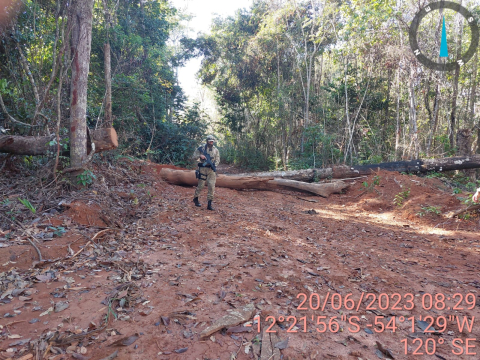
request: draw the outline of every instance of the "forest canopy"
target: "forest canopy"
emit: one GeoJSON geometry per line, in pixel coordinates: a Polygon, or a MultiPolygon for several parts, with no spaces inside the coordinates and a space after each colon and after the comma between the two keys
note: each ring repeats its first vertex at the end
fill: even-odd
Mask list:
{"type": "MultiPolygon", "coordinates": [[[[220,126],[226,134],[230,159],[246,165],[262,168],[300,168],[319,167],[333,163],[361,164],[423,157],[450,156],[458,153],[479,152],[478,136],[480,132],[477,106],[478,49],[470,62],[452,72],[432,71],[418,62],[409,44],[409,26],[419,9],[419,3],[414,1],[374,0],[363,1],[307,0],[303,1],[256,1],[249,11],[238,11],[234,17],[218,18],[212,28],[212,33],[204,38],[204,60],[200,75],[203,83],[214,89],[221,115],[220,126]],[[457,141],[459,133],[464,137],[457,141]]],[[[438,60],[442,15],[448,25],[449,61],[457,59],[470,45],[471,33],[465,19],[454,10],[435,11],[424,18],[418,32],[418,40],[423,51],[438,60]]],[[[479,19],[480,7],[474,0],[462,4],[479,19]]]]}
{"type": "MultiPolygon", "coordinates": [[[[189,17],[165,0],[93,0],[93,5],[86,116],[86,124],[90,130],[112,126],[118,134],[117,154],[146,157],[157,162],[188,166],[192,150],[204,139],[208,128],[220,136],[220,147],[226,161],[254,169],[300,169],[345,163],[351,165],[411,159],[480,153],[477,85],[478,81],[478,48],[469,62],[449,72],[434,71],[419,63],[409,45],[409,27],[420,5],[415,1],[385,0],[255,0],[251,8],[238,10],[234,16],[214,19],[210,32],[193,39],[188,37],[182,23],[189,17]],[[177,72],[188,59],[202,56],[202,65],[198,75],[202,83],[214,94],[217,116],[208,115],[202,102],[189,102],[178,83],[177,72]],[[107,73],[107,51],[111,74],[107,73]]],[[[9,134],[47,136],[54,134],[65,150],[69,147],[72,68],[72,7],[77,3],[64,0],[23,0],[0,2],[3,14],[0,31],[0,124],[9,134]]],[[[470,47],[472,33],[466,21],[459,13],[448,9],[433,12],[424,18],[418,32],[420,47],[432,58],[438,57],[443,17],[448,25],[449,60],[456,60],[470,47]]],[[[479,20],[480,6],[471,0],[461,2],[479,20]]],[[[52,159],[52,154],[45,154],[45,161],[52,159]]],[[[68,165],[68,157],[59,157],[68,165]]]]}

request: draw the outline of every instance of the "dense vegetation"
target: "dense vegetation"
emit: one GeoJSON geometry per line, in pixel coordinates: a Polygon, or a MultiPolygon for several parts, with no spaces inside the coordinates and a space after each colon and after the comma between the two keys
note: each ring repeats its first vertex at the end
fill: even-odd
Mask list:
{"type": "MultiPolygon", "coordinates": [[[[113,125],[119,136],[119,153],[142,157],[147,156],[156,161],[185,165],[197,142],[202,140],[205,132],[206,118],[198,105],[186,106],[186,100],[181,88],[177,85],[176,70],[190,55],[180,46],[168,41],[180,31],[179,23],[183,16],[165,0],[151,1],[105,0],[95,2],[93,17],[92,42],[88,88],[87,123],[91,129],[103,126],[105,102],[104,59],[104,43],[109,42],[111,49],[113,125]]],[[[0,41],[0,91],[6,110],[17,122],[9,121],[5,112],[0,111],[0,124],[15,134],[44,135],[55,130],[59,118],[62,138],[68,137],[70,95],[71,55],[69,49],[69,2],[62,0],[46,0],[36,1],[26,0],[17,17],[2,25],[0,41]],[[37,95],[44,103],[36,117],[37,95]],[[55,61],[61,62],[50,86],[55,61]],[[41,125],[33,128],[20,124],[41,125]]]]}
{"type": "MultiPolygon", "coordinates": [[[[235,17],[217,19],[210,36],[205,38],[203,50],[205,55],[200,78],[214,90],[221,113],[221,125],[227,136],[225,149],[230,159],[253,167],[288,168],[319,167],[328,163],[367,163],[424,157],[453,155],[463,147],[456,143],[459,130],[471,141],[466,145],[470,151],[479,152],[479,146],[473,147],[480,131],[477,111],[478,55],[457,71],[443,72],[429,70],[416,60],[408,41],[408,28],[419,7],[418,2],[387,0],[342,0],[275,1],[256,1],[251,10],[237,12],[235,17]]],[[[442,14],[452,28],[448,33],[450,61],[468,49],[470,42],[470,29],[463,17],[450,10],[432,12],[423,20],[418,37],[421,48],[438,59],[442,14]]],[[[474,15],[480,15],[479,2],[462,1],[474,15]]]]}
{"type": "MultiPolygon", "coordinates": [[[[91,57],[88,84],[87,124],[91,129],[104,126],[105,101],[104,56],[106,42],[111,48],[113,124],[119,135],[117,154],[147,157],[155,161],[186,166],[195,145],[204,138],[208,124],[212,125],[222,140],[222,159],[255,169],[320,167],[332,163],[355,164],[480,152],[477,85],[478,81],[478,53],[465,65],[449,72],[432,71],[417,62],[408,44],[408,27],[419,7],[413,0],[256,0],[251,8],[238,11],[234,17],[216,19],[210,34],[194,40],[183,37],[181,21],[184,17],[167,0],[96,0],[94,4],[91,57]],[[220,115],[218,119],[209,119],[198,103],[187,107],[185,97],[177,81],[176,72],[191,56],[203,55],[200,80],[213,91],[220,115]]],[[[0,125],[10,129],[10,134],[45,135],[57,131],[68,144],[71,66],[69,1],[63,0],[22,0],[22,7],[8,10],[18,14],[1,23],[0,48],[0,125]]],[[[451,28],[448,33],[450,59],[455,59],[469,47],[471,34],[465,20],[452,10],[429,14],[421,24],[419,39],[422,47],[434,57],[438,54],[442,14],[451,28]]],[[[480,19],[480,6],[472,0],[461,3],[480,19]]]]}

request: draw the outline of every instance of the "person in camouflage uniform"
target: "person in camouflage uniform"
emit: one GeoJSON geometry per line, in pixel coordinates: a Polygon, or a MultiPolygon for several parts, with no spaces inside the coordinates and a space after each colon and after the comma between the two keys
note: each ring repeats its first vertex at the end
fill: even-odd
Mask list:
{"type": "Polygon", "coordinates": [[[210,155],[211,161],[214,163],[215,167],[219,165],[220,161],[220,155],[218,149],[214,145],[215,138],[211,135],[207,136],[207,143],[197,148],[193,155],[193,158],[199,165],[200,176],[205,179],[198,179],[198,183],[197,188],[195,192],[193,200],[196,206],[200,207],[201,205],[198,199],[201,191],[205,185],[206,181],[208,188],[208,192],[207,197],[208,203],[207,210],[215,210],[212,206],[212,202],[214,198],[215,187],[216,179],[216,174],[213,170],[210,165],[203,165],[206,158],[202,153],[206,153],[210,155]]]}

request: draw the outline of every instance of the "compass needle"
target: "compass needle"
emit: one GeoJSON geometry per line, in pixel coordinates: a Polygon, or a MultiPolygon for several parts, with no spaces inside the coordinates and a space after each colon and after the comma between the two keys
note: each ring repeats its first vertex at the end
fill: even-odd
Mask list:
{"type": "Polygon", "coordinates": [[[448,57],[448,53],[447,38],[445,22],[445,17],[443,17],[442,33],[441,38],[440,55],[438,56],[443,57],[448,57]]]}

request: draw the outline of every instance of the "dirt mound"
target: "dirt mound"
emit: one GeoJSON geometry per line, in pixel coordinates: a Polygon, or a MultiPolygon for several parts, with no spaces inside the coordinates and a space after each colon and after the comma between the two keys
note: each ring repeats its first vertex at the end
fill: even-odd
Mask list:
{"type": "Polygon", "coordinates": [[[357,210],[376,213],[393,212],[395,216],[419,223],[427,224],[438,223],[447,213],[466,207],[461,198],[467,198],[469,193],[454,194],[452,189],[445,185],[440,179],[401,174],[382,170],[373,175],[360,179],[356,179],[347,192],[347,205],[357,210]]]}

